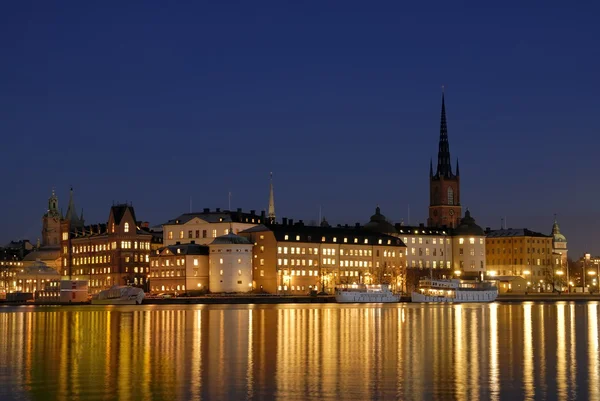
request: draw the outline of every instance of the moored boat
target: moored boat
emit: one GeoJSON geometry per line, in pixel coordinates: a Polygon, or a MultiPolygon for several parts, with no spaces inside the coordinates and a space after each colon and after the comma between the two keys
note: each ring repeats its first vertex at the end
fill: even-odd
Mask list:
{"type": "Polygon", "coordinates": [[[145,297],[145,293],[141,288],[126,286],[114,286],[106,290],[100,291],[96,297],[92,297],[91,303],[95,305],[103,305],[107,304],[112,305],[140,305],[145,297]]]}
{"type": "Polygon", "coordinates": [[[400,296],[399,294],[394,294],[386,284],[373,285],[359,284],[355,284],[338,287],[336,290],[335,295],[337,303],[388,303],[399,302],[400,296]]]}
{"type": "Polygon", "coordinates": [[[412,292],[411,297],[412,302],[424,303],[445,302],[462,303],[485,302],[492,302],[498,297],[498,289],[492,282],[486,281],[465,280],[455,279],[437,279],[428,278],[419,280],[419,286],[417,290],[412,292]]]}

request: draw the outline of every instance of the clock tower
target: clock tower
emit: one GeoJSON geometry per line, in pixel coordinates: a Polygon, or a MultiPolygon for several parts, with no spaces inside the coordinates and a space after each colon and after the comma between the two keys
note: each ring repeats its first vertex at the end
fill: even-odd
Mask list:
{"type": "Polygon", "coordinates": [[[429,227],[441,227],[456,228],[460,223],[462,212],[460,200],[460,188],[459,165],[457,159],[455,174],[452,170],[447,129],[444,93],[442,93],[441,120],[437,167],[434,175],[433,164],[430,160],[430,200],[428,224],[429,227]]]}
{"type": "Polygon", "coordinates": [[[48,200],[48,208],[43,217],[42,240],[42,246],[47,247],[59,247],[60,243],[60,239],[61,229],[60,230],[61,215],[58,208],[58,199],[53,189],[51,196],[48,200]]]}

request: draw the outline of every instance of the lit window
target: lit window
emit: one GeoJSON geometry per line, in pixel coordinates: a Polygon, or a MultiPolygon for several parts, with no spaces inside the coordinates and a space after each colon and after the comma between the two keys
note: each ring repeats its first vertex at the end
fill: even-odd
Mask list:
{"type": "Polygon", "coordinates": [[[198,259],[194,259],[194,263],[193,261],[194,266],[198,266],[198,259]]]}
{"type": "Polygon", "coordinates": [[[220,273],[221,277],[223,275],[223,271],[221,268],[220,273]]]}
{"type": "Polygon", "coordinates": [[[298,241],[300,241],[300,237],[298,234],[296,237],[297,242],[298,241]]]}
{"type": "Polygon", "coordinates": [[[184,232],[183,230],[179,232],[179,238],[182,239],[184,238],[184,232]]]}
{"type": "Polygon", "coordinates": [[[124,232],[127,233],[129,232],[129,223],[126,222],[124,225],[124,232]]]}
{"type": "Polygon", "coordinates": [[[168,239],[171,240],[173,239],[173,233],[174,232],[170,231],[168,233],[168,239]]]}
{"type": "Polygon", "coordinates": [[[215,238],[217,237],[217,231],[218,230],[214,229],[212,231],[212,237],[215,238]]]}
{"type": "Polygon", "coordinates": [[[460,238],[459,240],[459,244],[462,244],[460,245],[464,244],[464,238],[460,238]]]}
{"type": "MultiPolygon", "coordinates": [[[[224,263],[222,258],[220,258],[220,264],[223,264],[224,263]]],[[[222,273],[221,274],[222,276],[222,273]]]]}
{"type": "Polygon", "coordinates": [[[469,240],[470,244],[475,244],[475,239],[474,238],[470,238],[469,240]]]}

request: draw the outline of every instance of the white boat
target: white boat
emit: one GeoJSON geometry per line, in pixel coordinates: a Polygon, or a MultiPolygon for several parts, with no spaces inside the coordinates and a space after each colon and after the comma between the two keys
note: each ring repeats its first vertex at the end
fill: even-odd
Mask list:
{"type": "Polygon", "coordinates": [[[140,305],[145,297],[145,293],[141,288],[126,286],[114,286],[109,289],[101,291],[97,296],[92,298],[91,303],[94,305],[136,305],[134,304],[140,305]]]}
{"type": "Polygon", "coordinates": [[[419,280],[419,286],[417,291],[412,292],[411,297],[412,302],[426,303],[441,302],[465,303],[482,302],[492,302],[498,297],[498,289],[492,282],[486,281],[463,280],[457,279],[435,279],[427,278],[419,280]]]}
{"type": "Polygon", "coordinates": [[[354,284],[337,288],[335,293],[336,301],[339,303],[388,303],[399,302],[400,296],[401,295],[392,293],[387,284],[376,285],[354,284]]]}

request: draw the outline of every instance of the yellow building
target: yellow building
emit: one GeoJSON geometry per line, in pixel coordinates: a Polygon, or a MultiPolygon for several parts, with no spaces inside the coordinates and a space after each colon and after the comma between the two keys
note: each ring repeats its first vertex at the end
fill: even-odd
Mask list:
{"type": "Polygon", "coordinates": [[[499,230],[490,230],[486,232],[486,263],[489,276],[521,276],[525,278],[532,290],[551,291],[560,278],[561,274],[555,271],[552,253],[552,236],[546,235],[526,229],[503,229],[499,230]]]}
{"type": "Polygon", "coordinates": [[[260,225],[241,232],[240,235],[248,238],[254,243],[253,256],[253,264],[254,288],[270,293],[295,294],[301,295],[312,291],[332,293],[338,284],[364,283],[368,284],[389,283],[395,289],[400,289],[404,286],[405,254],[406,247],[400,239],[384,234],[375,233],[359,228],[335,228],[323,226],[305,226],[301,220],[296,224],[284,218],[282,224],[260,225]]]}
{"type": "Polygon", "coordinates": [[[151,293],[186,293],[203,292],[208,289],[209,281],[209,277],[208,260],[209,250],[208,246],[195,244],[193,240],[190,244],[177,244],[160,248],[152,253],[150,260],[149,289],[151,293]]]}
{"type": "Polygon", "coordinates": [[[248,213],[243,213],[240,208],[236,211],[222,210],[218,208],[213,211],[204,208],[203,212],[191,213],[185,213],[163,224],[163,245],[165,246],[194,242],[197,244],[209,245],[216,238],[222,235],[226,235],[231,231],[236,234],[241,231],[262,223],[266,221],[265,212],[258,216],[253,209],[248,213]]]}

